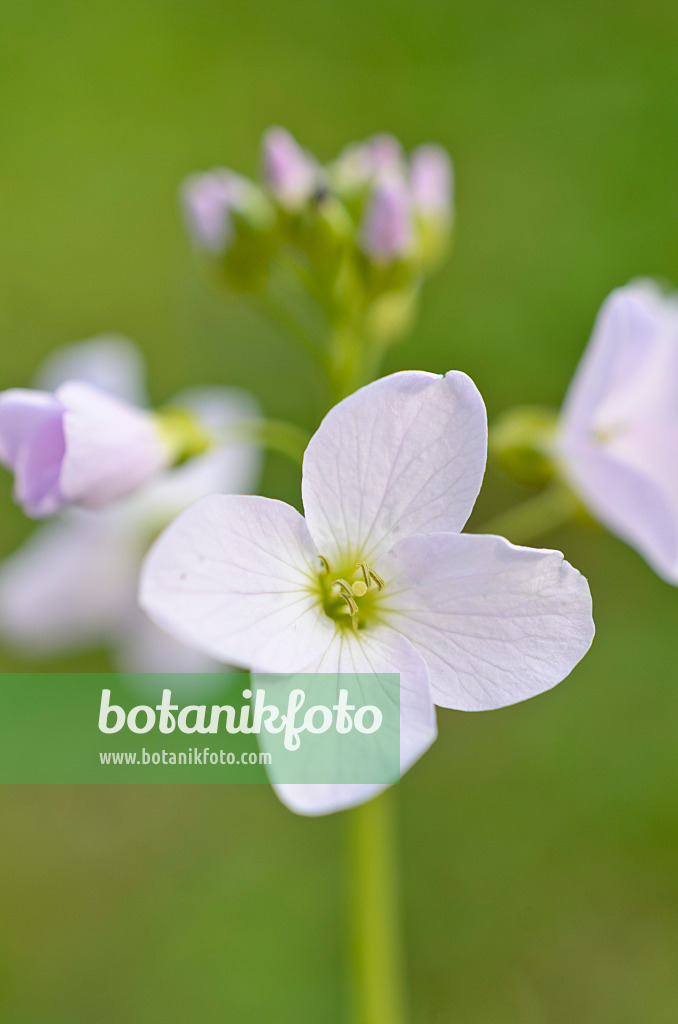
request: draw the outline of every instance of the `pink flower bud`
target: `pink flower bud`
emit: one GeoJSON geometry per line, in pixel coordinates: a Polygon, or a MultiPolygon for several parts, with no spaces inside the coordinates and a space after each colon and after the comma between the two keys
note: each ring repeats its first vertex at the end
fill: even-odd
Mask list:
{"type": "Polygon", "coordinates": [[[398,139],[388,133],[382,133],[372,137],[365,143],[369,164],[373,175],[389,171],[397,172],[402,167],[404,160],[403,149],[398,139]]]}
{"type": "Polygon", "coordinates": [[[405,180],[397,175],[387,175],[377,181],[366,206],[361,229],[361,246],[368,255],[383,260],[390,260],[407,255],[413,244],[413,227],[411,195],[405,180]]]}
{"type": "Polygon", "coordinates": [[[449,215],[452,207],[453,183],[453,167],[448,153],[441,147],[434,145],[424,145],[415,150],[412,156],[410,173],[412,194],[416,208],[425,216],[449,215]]]}
{"type": "Polygon", "coordinates": [[[284,128],[276,127],[270,129],[264,134],[262,142],[263,170],[264,183],[273,195],[285,206],[291,209],[297,209],[310,197],[318,186],[320,179],[319,167],[313,157],[299,145],[290,133],[284,128]]]}
{"type": "Polygon", "coordinates": [[[330,171],[332,180],[339,192],[350,192],[362,189],[374,180],[376,176],[388,173],[404,173],[405,167],[402,147],[396,138],[387,134],[378,134],[361,143],[354,143],[346,147],[332,166],[330,171]]]}
{"type": "Polygon", "coordinates": [[[248,183],[245,179],[231,171],[224,169],[217,169],[213,171],[191,175],[184,183],[181,192],[182,206],[187,227],[195,243],[200,249],[217,254],[224,252],[230,245],[233,235],[233,226],[230,211],[239,207],[244,201],[248,183]]]}

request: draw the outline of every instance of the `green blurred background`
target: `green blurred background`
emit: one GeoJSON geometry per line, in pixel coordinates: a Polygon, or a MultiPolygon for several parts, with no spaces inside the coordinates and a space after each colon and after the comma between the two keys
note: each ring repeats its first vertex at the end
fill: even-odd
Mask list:
{"type": "MultiPolygon", "coordinates": [[[[221,309],[193,265],[177,214],[177,185],[187,172],[221,163],[253,173],[261,130],[280,122],[325,160],[351,139],[390,129],[408,145],[437,140],[450,149],[457,167],[459,216],[454,257],[426,290],[423,315],[412,337],[389,355],[388,368],[465,369],[477,381],[492,415],[517,402],[559,402],[605,293],[639,273],[678,279],[677,100],[678,10],[672,0],[470,3],[393,0],[251,0],[245,3],[177,0],[6,0],[0,18],[0,207],[0,387],[28,384],[41,357],[61,343],[112,330],[135,337],[147,354],[155,400],[203,380],[242,384],[256,393],[268,413],[315,426],[325,398],[307,363],[272,331],[237,308],[221,309]]],[[[591,580],[599,635],[590,654],[560,688],[527,704],[489,714],[440,713],[441,739],[399,787],[409,976],[414,1024],[673,1024],[678,1017],[678,691],[676,675],[678,595],[621,544],[592,528],[549,536],[591,580]]],[[[8,787],[2,790],[0,1011],[7,1024],[339,1023],[344,1016],[344,815],[310,821],[289,814],[267,787],[8,787]]],[[[29,531],[4,478],[0,495],[0,556],[10,552],[29,531]]],[[[264,491],[296,501],[299,479],[290,466],[270,460],[264,491]]],[[[490,476],[475,519],[477,523],[520,495],[490,476]]],[[[99,669],[105,656],[95,653],[57,663],[60,668],[99,669]]],[[[2,668],[33,667],[5,654],[2,668]]]]}

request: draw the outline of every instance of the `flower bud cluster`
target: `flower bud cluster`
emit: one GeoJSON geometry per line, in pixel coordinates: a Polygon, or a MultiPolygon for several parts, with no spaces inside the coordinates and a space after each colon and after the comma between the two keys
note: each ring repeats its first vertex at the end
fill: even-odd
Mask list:
{"type": "Polygon", "coordinates": [[[323,166],[283,128],[271,128],[263,135],[260,178],[257,183],[223,168],[189,176],[182,189],[183,216],[196,248],[214,262],[228,287],[242,292],[265,292],[281,268],[293,268],[322,306],[334,327],[350,321],[362,334],[387,343],[408,327],[421,279],[440,263],[449,243],[453,221],[453,170],[447,151],[435,145],[419,146],[408,159],[397,139],[383,134],[347,147],[332,163],[323,166]]]}

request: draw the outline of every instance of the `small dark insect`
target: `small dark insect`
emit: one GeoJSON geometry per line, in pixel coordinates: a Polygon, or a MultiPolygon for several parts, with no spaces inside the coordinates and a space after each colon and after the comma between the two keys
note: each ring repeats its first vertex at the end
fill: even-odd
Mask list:
{"type": "Polygon", "coordinates": [[[328,197],[329,199],[330,192],[326,185],[319,185],[315,190],[312,197],[313,202],[317,205],[321,205],[328,197]]]}

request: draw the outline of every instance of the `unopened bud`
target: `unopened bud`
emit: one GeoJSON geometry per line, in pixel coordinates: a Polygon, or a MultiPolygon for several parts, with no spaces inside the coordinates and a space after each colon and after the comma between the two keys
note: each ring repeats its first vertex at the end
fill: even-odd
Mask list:
{"type": "Polygon", "coordinates": [[[425,270],[433,269],[440,263],[445,254],[450,242],[453,213],[453,167],[447,152],[439,146],[425,145],[416,150],[412,156],[410,172],[410,181],[418,229],[419,249],[422,265],[425,270]]]}
{"type": "Polygon", "coordinates": [[[238,219],[244,222],[252,229],[266,231],[272,226],[273,212],[267,199],[254,183],[230,170],[217,169],[209,172],[193,175],[187,179],[182,188],[182,203],[187,226],[198,248],[216,255],[224,254],[236,241],[238,219]]]}
{"type": "Polygon", "coordinates": [[[394,137],[387,134],[379,134],[361,143],[353,143],[345,148],[330,168],[330,176],[333,187],[342,195],[352,195],[367,188],[378,175],[388,173],[404,173],[404,157],[401,143],[394,137]]]}
{"type": "Polygon", "coordinates": [[[414,237],[412,204],[410,191],[406,182],[401,176],[388,174],[380,178],[376,183],[366,205],[360,232],[360,245],[364,252],[378,262],[388,262],[408,256],[412,250],[414,237]]]}
{"type": "Polygon", "coordinates": [[[451,217],[453,197],[453,167],[449,155],[442,147],[434,145],[424,145],[415,150],[411,157],[410,177],[413,201],[418,212],[427,217],[451,217]]]}
{"type": "Polygon", "coordinates": [[[303,218],[298,237],[299,242],[309,257],[320,266],[330,270],[335,269],[353,234],[354,224],[343,203],[333,194],[319,190],[314,196],[304,211],[303,218]]]}
{"type": "Polygon", "coordinates": [[[264,135],[262,142],[262,171],[264,184],[281,204],[292,211],[298,210],[309,199],[316,189],[320,180],[320,169],[314,158],[298,144],[291,134],[284,128],[277,127],[269,129],[264,135]]]}

